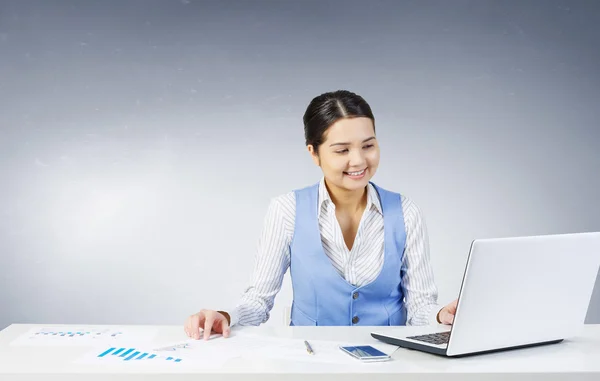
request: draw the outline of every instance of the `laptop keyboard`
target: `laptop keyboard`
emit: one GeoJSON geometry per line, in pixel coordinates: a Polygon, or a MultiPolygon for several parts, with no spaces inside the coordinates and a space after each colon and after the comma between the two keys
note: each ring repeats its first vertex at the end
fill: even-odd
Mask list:
{"type": "Polygon", "coordinates": [[[430,334],[413,336],[408,336],[407,338],[420,341],[426,342],[432,344],[440,345],[441,344],[447,344],[449,339],[450,333],[450,331],[445,331],[447,332],[442,332],[430,334]]]}

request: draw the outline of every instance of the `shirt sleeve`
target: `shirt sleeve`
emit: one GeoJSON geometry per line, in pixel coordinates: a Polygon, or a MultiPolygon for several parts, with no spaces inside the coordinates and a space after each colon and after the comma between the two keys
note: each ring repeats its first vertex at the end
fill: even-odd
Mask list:
{"type": "Polygon", "coordinates": [[[426,325],[437,324],[436,316],[439,309],[437,300],[438,294],[430,259],[428,236],[426,225],[420,208],[410,199],[402,195],[402,205],[405,218],[405,225],[407,233],[406,244],[401,271],[401,285],[404,295],[404,300],[407,313],[407,325],[426,325]]]}
{"type": "Polygon", "coordinates": [[[251,284],[245,290],[237,306],[230,310],[231,325],[260,325],[268,320],[276,295],[280,291],[285,274],[290,264],[290,253],[289,248],[294,228],[295,208],[295,194],[291,192],[275,198],[271,200],[264,221],[263,229],[258,242],[254,268],[251,284]]]}

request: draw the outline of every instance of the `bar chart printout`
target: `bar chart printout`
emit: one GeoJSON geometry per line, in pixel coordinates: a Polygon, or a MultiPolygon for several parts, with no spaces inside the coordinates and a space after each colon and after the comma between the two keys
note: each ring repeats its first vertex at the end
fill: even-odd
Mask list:
{"type": "Polygon", "coordinates": [[[97,346],[115,344],[124,340],[134,340],[139,343],[152,340],[156,334],[156,330],[148,327],[124,328],[104,328],[82,327],[58,326],[54,327],[33,328],[14,340],[10,345],[19,346],[92,346],[97,346]]]}
{"type": "Polygon", "coordinates": [[[165,361],[175,363],[179,363],[183,361],[183,359],[177,356],[160,354],[150,351],[133,347],[110,347],[100,352],[97,356],[97,360],[121,361],[128,362],[134,362],[142,360],[145,361],[152,361],[156,362],[161,361],[165,361]]]}

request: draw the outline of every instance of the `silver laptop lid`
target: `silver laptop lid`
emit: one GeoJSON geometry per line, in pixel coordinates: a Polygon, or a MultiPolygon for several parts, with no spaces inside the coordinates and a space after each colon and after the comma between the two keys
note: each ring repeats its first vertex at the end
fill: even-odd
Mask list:
{"type": "Polygon", "coordinates": [[[600,264],[600,232],[475,240],[472,244],[468,263],[463,280],[458,306],[447,352],[449,356],[563,339],[577,335],[583,324],[600,264]]]}

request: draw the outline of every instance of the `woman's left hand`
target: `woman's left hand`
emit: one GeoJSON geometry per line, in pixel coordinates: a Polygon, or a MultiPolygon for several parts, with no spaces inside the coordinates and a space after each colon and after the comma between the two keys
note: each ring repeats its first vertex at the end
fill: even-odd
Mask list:
{"type": "Polygon", "coordinates": [[[456,312],[457,304],[458,299],[455,300],[444,307],[438,312],[437,319],[439,323],[444,324],[450,325],[453,324],[454,318],[456,312]]]}

